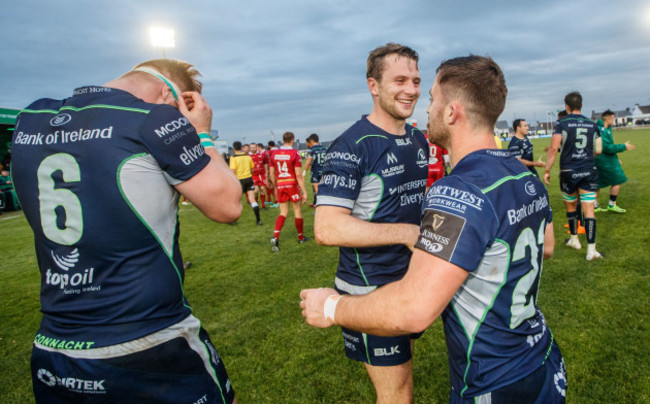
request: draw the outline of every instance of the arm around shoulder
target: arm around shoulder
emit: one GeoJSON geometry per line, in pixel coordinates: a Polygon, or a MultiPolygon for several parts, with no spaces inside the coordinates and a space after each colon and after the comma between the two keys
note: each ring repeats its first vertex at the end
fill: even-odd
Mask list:
{"type": "Polygon", "coordinates": [[[188,180],[175,186],[178,191],[184,195],[206,216],[215,222],[229,223],[235,221],[241,214],[242,209],[241,200],[242,191],[241,186],[237,178],[224,161],[213,148],[209,148],[205,150],[212,160],[198,173],[188,180]]]}

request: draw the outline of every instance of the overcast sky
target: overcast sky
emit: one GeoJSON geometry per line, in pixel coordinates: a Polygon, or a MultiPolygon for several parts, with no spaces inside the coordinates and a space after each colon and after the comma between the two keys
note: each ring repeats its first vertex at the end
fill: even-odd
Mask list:
{"type": "Polygon", "coordinates": [[[214,110],[213,128],[219,130],[222,139],[264,142],[290,129],[303,141],[312,131],[320,134],[322,140],[331,140],[371,109],[372,101],[365,84],[365,61],[370,50],[388,42],[404,43],[419,52],[423,91],[413,117],[424,127],[429,89],[441,60],[470,54],[491,55],[504,71],[509,91],[506,108],[500,119],[524,118],[531,122],[549,120],[547,112],[560,110],[565,93],[578,89],[584,96],[583,114],[590,115],[592,110],[634,108],[634,104],[650,105],[650,1],[449,1],[445,0],[359,1],[327,0],[220,1],[208,0],[164,1],[113,0],[55,1],[20,0],[3,2],[0,29],[0,107],[22,108],[40,97],[63,98],[70,96],[74,88],[84,85],[106,83],[142,61],[162,56],[162,51],[149,45],[148,28],[155,23],[176,30],[176,48],[167,51],[167,57],[183,59],[195,64],[203,76],[204,94],[214,110]]]}

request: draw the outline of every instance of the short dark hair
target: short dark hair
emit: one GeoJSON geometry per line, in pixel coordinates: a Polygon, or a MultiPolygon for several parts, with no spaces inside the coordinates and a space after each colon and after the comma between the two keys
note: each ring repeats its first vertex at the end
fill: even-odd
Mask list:
{"type": "Polygon", "coordinates": [[[567,94],[564,99],[564,103],[569,107],[570,111],[566,111],[569,112],[576,110],[581,110],[582,108],[582,97],[580,93],[576,91],[567,94]]]}
{"type": "Polygon", "coordinates": [[[239,141],[235,141],[233,144],[233,149],[236,150],[241,150],[242,148],[242,143],[239,141]]]}
{"type": "Polygon", "coordinates": [[[291,132],[285,132],[283,135],[283,141],[284,143],[288,143],[294,140],[294,134],[291,132]]]}
{"type": "Polygon", "coordinates": [[[460,99],[465,103],[468,120],[475,126],[493,128],[498,118],[504,110],[507,93],[507,88],[503,72],[496,62],[488,56],[479,56],[470,54],[469,56],[456,58],[443,61],[436,71],[438,84],[440,85],[447,100],[460,99]]]}
{"type": "Polygon", "coordinates": [[[370,52],[367,61],[367,70],[366,77],[381,81],[383,70],[384,72],[384,60],[389,55],[394,55],[398,57],[404,57],[416,61],[416,66],[419,60],[419,56],[417,52],[409,47],[395,43],[386,43],[388,44],[378,47],[370,52]]]}
{"type": "Polygon", "coordinates": [[[557,117],[559,119],[560,119],[568,115],[568,112],[566,110],[562,110],[558,112],[557,117]]]}
{"type": "Polygon", "coordinates": [[[319,137],[316,133],[312,133],[306,140],[307,141],[312,141],[316,143],[319,143],[319,137]]]}
{"type": "Polygon", "coordinates": [[[261,143],[257,143],[257,145],[258,147],[263,149],[264,147],[265,146],[261,143]]]}
{"type": "Polygon", "coordinates": [[[517,128],[522,124],[520,123],[527,121],[524,119],[516,119],[513,123],[513,130],[515,130],[516,132],[517,128]]]}
{"type": "Polygon", "coordinates": [[[605,118],[610,116],[614,116],[615,114],[614,112],[608,109],[601,114],[601,118],[605,118]]]}
{"type": "Polygon", "coordinates": [[[271,141],[268,141],[268,146],[271,147],[275,147],[276,145],[276,144],[273,140],[269,140],[271,141]]]}

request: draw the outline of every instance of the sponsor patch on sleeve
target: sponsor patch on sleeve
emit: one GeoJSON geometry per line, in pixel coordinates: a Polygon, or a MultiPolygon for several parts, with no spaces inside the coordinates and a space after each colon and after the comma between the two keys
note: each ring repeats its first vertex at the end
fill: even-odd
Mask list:
{"type": "Polygon", "coordinates": [[[424,250],[445,260],[450,261],[466,221],[464,217],[433,209],[426,209],[423,218],[420,230],[420,235],[415,247],[424,250]]]}

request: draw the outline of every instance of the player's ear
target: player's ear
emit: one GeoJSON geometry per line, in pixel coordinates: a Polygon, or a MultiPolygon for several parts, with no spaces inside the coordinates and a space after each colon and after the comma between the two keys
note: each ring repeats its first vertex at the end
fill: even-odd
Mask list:
{"type": "Polygon", "coordinates": [[[378,96],[378,82],[373,78],[371,77],[367,79],[367,84],[370,92],[372,96],[378,96]]]}
{"type": "Polygon", "coordinates": [[[445,108],[443,117],[446,124],[451,125],[455,124],[463,113],[462,105],[457,102],[450,102],[445,108]]]}

